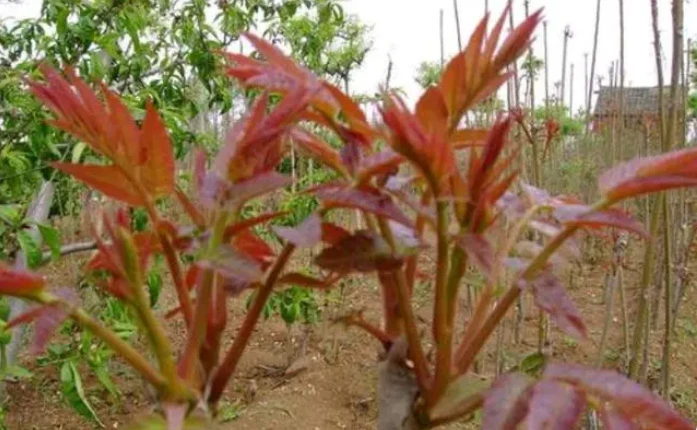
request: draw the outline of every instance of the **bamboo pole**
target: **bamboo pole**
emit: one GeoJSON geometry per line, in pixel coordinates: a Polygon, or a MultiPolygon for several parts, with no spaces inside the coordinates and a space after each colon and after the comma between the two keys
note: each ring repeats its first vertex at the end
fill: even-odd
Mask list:
{"type": "Polygon", "coordinates": [[[593,89],[593,82],[595,74],[595,70],[597,57],[597,52],[599,31],[600,19],[600,12],[601,0],[597,0],[596,10],[596,14],[593,49],[591,63],[590,76],[588,82],[588,95],[586,109],[587,116],[586,117],[586,134],[588,134],[590,130],[591,109],[591,105],[593,89]]]}

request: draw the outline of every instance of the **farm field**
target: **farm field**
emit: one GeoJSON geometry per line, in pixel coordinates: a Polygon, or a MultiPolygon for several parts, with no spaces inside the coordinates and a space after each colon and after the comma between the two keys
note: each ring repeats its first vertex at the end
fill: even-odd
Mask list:
{"type": "Polygon", "coordinates": [[[682,0],[604,1],[568,4],[539,0],[434,1],[430,4],[325,0],[146,0],[78,2],[70,0],[0,0],[0,429],[194,430],[199,429],[375,429],[380,430],[471,429],[695,429],[697,421],[697,244],[697,29],[691,19],[697,5],[682,0]]]}

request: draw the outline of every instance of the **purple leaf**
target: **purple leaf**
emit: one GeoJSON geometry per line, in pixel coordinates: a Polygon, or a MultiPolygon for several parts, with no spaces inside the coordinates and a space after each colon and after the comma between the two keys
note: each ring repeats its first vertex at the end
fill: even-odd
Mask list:
{"type": "Polygon", "coordinates": [[[392,251],[383,238],[368,231],[358,231],[353,234],[342,239],[334,245],[323,250],[315,259],[316,264],[321,268],[339,273],[346,273],[354,271],[361,272],[369,272],[377,270],[395,270],[401,265],[403,260],[393,255],[392,251]]]}
{"type": "Polygon", "coordinates": [[[556,363],[548,366],[543,376],[547,379],[553,379],[567,382],[575,385],[589,395],[597,397],[609,403],[619,412],[645,427],[660,429],[681,430],[694,430],[696,427],[660,398],[641,385],[628,379],[614,371],[590,369],[577,365],[556,363]]]}
{"type": "Polygon", "coordinates": [[[586,328],[576,307],[567,294],[565,289],[561,284],[558,278],[550,271],[546,270],[533,280],[528,282],[522,281],[524,287],[528,284],[531,289],[534,296],[536,305],[549,314],[553,321],[567,334],[577,339],[582,340],[586,338],[587,334],[586,328]]]}
{"type": "Polygon", "coordinates": [[[301,248],[308,248],[312,247],[322,240],[322,221],[317,213],[313,213],[299,225],[296,227],[292,227],[272,226],[275,233],[285,240],[301,248]]]}
{"type": "Polygon", "coordinates": [[[259,263],[251,258],[244,255],[229,246],[221,246],[216,255],[209,259],[202,260],[198,263],[201,268],[213,270],[224,279],[223,287],[230,293],[234,295],[238,294],[243,290],[251,287],[259,283],[263,279],[264,272],[261,268],[259,263]]]}
{"type": "Polygon", "coordinates": [[[528,377],[521,373],[511,373],[500,376],[486,393],[483,408],[483,415],[482,428],[489,430],[515,430],[524,419],[528,413],[531,381],[528,377]]]}
{"type": "MultiPolygon", "coordinates": [[[[45,305],[40,308],[41,311],[37,312],[34,329],[34,339],[31,348],[31,354],[36,355],[43,353],[48,342],[57,329],[67,318],[69,314],[67,309],[60,305],[45,305]]],[[[79,300],[78,296],[73,289],[61,288],[53,291],[54,294],[59,297],[66,303],[73,304],[77,304],[79,300]]]]}
{"type": "Polygon", "coordinates": [[[530,401],[527,423],[528,428],[533,429],[564,430],[575,428],[577,422],[586,405],[586,399],[583,393],[573,386],[553,381],[543,380],[535,385],[532,391],[532,397],[530,401]]]}
{"type": "Polygon", "coordinates": [[[357,208],[374,214],[388,218],[408,226],[412,226],[412,223],[395,204],[390,197],[384,194],[379,190],[373,187],[368,186],[352,187],[348,185],[338,184],[330,184],[332,185],[320,186],[314,192],[315,196],[323,201],[326,207],[332,207],[357,208]]]}
{"type": "Polygon", "coordinates": [[[237,183],[231,184],[224,179],[220,178],[215,172],[209,172],[205,177],[203,189],[201,195],[201,202],[207,207],[212,207],[216,205],[225,205],[226,207],[237,206],[247,201],[288,185],[292,182],[292,178],[273,171],[259,174],[255,176],[237,183]]]}
{"type": "Polygon", "coordinates": [[[494,254],[491,246],[487,239],[483,235],[467,233],[456,240],[458,244],[472,259],[472,260],[483,273],[488,276],[491,272],[494,258],[494,254]]]}
{"type": "Polygon", "coordinates": [[[612,407],[609,404],[605,404],[600,410],[600,416],[605,430],[639,430],[639,427],[634,424],[630,419],[617,410],[612,407]]]}
{"type": "Polygon", "coordinates": [[[608,227],[621,229],[633,232],[645,238],[650,237],[641,223],[632,218],[629,214],[617,209],[609,209],[601,211],[590,211],[590,207],[583,205],[568,205],[560,206],[555,212],[556,216],[564,223],[568,225],[576,225],[589,228],[595,228],[608,227]]]}

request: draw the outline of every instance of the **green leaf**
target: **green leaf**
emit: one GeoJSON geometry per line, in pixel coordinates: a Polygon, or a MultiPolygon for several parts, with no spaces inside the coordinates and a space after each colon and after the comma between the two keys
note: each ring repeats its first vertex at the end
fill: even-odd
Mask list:
{"type": "Polygon", "coordinates": [[[74,164],[80,163],[79,162],[83,153],[86,148],[86,144],[83,142],[79,142],[73,147],[71,157],[71,162],[74,164]]]}
{"type": "Polygon", "coordinates": [[[519,367],[522,372],[532,375],[537,374],[541,370],[542,370],[547,360],[546,356],[542,353],[538,351],[528,355],[522,360],[519,367]]]}
{"type": "Polygon", "coordinates": [[[39,230],[42,237],[43,241],[49,248],[51,252],[52,258],[54,261],[60,258],[61,254],[60,249],[60,235],[57,229],[50,226],[41,224],[36,224],[39,230]]]}
{"type": "Polygon", "coordinates": [[[147,281],[147,285],[149,293],[150,299],[150,305],[152,309],[157,305],[162,287],[163,282],[161,277],[159,273],[155,271],[151,271],[148,275],[147,281]]]}
{"type": "Polygon", "coordinates": [[[12,204],[5,204],[0,206],[0,219],[11,226],[15,226],[20,224],[22,220],[21,208],[20,205],[12,204]]]}
{"type": "Polygon", "coordinates": [[[98,379],[111,395],[118,398],[120,397],[120,393],[117,387],[109,375],[106,365],[99,366],[93,367],[93,370],[98,379]]]}
{"type": "Polygon", "coordinates": [[[17,365],[9,365],[2,369],[2,373],[5,378],[9,377],[11,378],[18,379],[29,378],[34,375],[27,369],[21,366],[17,365]]]}
{"type": "Polygon", "coordinates": [[[43,258],[41,250],[38,243],[36,242],[26,230],[22,230],[17,233],[17,238],[19,242],[21,250],[24,252],[28,267],[31,269],[35,268],[41,265],[43,258]]]}
{"type": "Polygon", "coordinates": [[[450,415],[466,400],[477,393],[481,393],[491,385],[491,381],[487,379],[473,375],[466,374],[459,377],[449,384],[441,400],[436,404],[431,413],[433,418],[442,417],[450,415]]]}
{"type": "Polygon", "coordinates": [[[72,361],[65,361],[62,366],[60,371],[61,387],[61,391],[69,405],[84,417],[94,420],[103,428],[104,424],[99,419],[85,395],[80,376],[75,365],[72,361]]]}

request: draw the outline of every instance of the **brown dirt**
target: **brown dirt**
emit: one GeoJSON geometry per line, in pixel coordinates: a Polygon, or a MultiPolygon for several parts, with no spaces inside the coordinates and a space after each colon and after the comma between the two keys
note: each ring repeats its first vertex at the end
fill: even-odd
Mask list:
{"type": "MultiPolygon", "coordinates": [[[[301,430],[330,429],[374,429],[376,420],[375,397],[375,366],[378,350],[377,343],[360,331],[343,329],[324,322],[313,328],[304,362],[305,370],[292,377],[283,376],[283,369],[287,364],[288,334],[283,324],[274,318],[259,325],[228,391],[220,414],[231,420],[222,425],[224,429],[255,430],[290,428],[301,430]]],[[[23,363],[35,373],[31,379],[8,385],[9,400],[5,407],[7,429],[89,429],[98,427],[79,416],[61,399],[56,367],[37,367],[28,356],[23,363]]],[[[595,363],[604,313],[602,282],[605,270],[602,264],[584,264],[580,275],[576,269],[573,281],[567,273],[565,281],[590,330],[591,341],[579,344],[552,328],[553,358],[584,363],[595,363]]],[[[688,305],[697,299],[694,287],[688,295],[681,317],[672,356],[674,389],[673,396],[676,406],[693,419],[697,417],[697,308],[688,305]]],[[[152,408],[147,403],[142,383],[117,360],[113,360],[111,367],[124,396],[121,402],[109,400],[96,381],[85,370],[85,389],[97,412],[107,428],[122,428],[137,415],[147,413],[152,408]]],[[[356,309],[364,308],[368,319],[379,321],[379,302],[376,288],[369,279],[356,279],[347,290],[346,302],[356,309]]],[[[511,323],[505,333],[504,357],[508,366],[514,365],[522,357],[536,349],[536,313],[528,312],[522,344],[513,345],[511,323]]],[[[616,304],[608,350],[603,361],[605,367],[618,368],[622,366],[622,330],[618,298],[616,304]]],[[[53,280],[61,285],[75,285],[83,259],[72,258],[47,271],[53,280]]],[[[627,297],[635,298],[641,247],[633,246],[626,275],[627,297]]],[[[424,319],[429,319],[428,292],[422,287],[416,292],[417,314],[424,319]]],[[[243,300],[236,300],[230,316],[231,336],[240,324],[243,313],[243,300]]],[[[482,373],[492,373],[494,368],[493,344],[482,359],[482,373]]],[[[183,331],[181,322],[173,321],[167,326],[172,338],[180,343],[183,331]]],[[[660,357],[660,325],[651,342],[654,362],[660,357]]],[[[326,318],[336,311],[336,292],[330,293],[324,313],[326,318]]],[[[173,303],[173,292],[165,291],[163,302],[173,303]]],[[[649,381],[654,381],[659,373],[652,366],[649,381]]],[[[466,428],[467,424],[455,424],[448,428],[466,428]]],[[[631,317],[634,306],[632,301],[629,305],[631,317]]]]}

